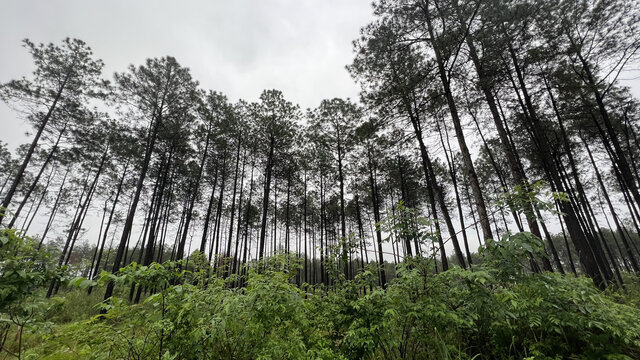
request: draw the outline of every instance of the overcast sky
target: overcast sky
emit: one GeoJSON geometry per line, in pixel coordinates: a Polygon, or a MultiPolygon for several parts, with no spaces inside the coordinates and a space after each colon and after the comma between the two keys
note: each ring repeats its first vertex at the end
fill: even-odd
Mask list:
{"type": "MultiPolygon", "coordinates": [[[[317,106],[322,99],[337,97],[357,99],[358,89],[344,67],[352,61],[352,41],[357,38],[360,28],[372,20],[371,0],[236,0],[162,1],[156,0],[62,1],[4,0],[0,14],[0,83],[27,75],[33,70],[33,62],[21,43],[21,39],[28,38],[34,42],[59,43],[67,36],[84,40],[93,49],[95,56],[105,62],[105,77],[110,79],[113,72],[124,71],[129,64],[140,64],[148,57],[174,56],[184,66],[190,68],[194,78],[200,82],[202,88],[223,92],[233,101],[241,98],[251,101],[257,99],[262,90],[274,88],[283,91],[286,98],[304,108],[317,106]]],[[[30,127],[0,102],[0,140],[9,143],[11,149],[30,140],[23,135],[30,127]]]]}
{"type": "MultiPolygon", "coordinates": [[[[110,79],[113,72],[124,71],[129,64],[141,64],[147,57],[175,56],[181,64],[191,69],[193,77],[200,82],[202,88],[224,92],[233,102],[240,98],[252,101],[257,99],[262,90],[274,88],[282,90],[286,98],[304,108],[317,106],[322,99],[337,97],[357,99],[358,88],[344,68],[353,58],[351,42],[358,37],[360,28],[372,20],[371,0],[194,0],[177,1],[157,0],[63,0],[4,0],[0,14],[0,83],[27,75],[33,70],[32,58],[21,45],[21,39],[28,38],[34,42],[59,43],[66,37],[80,38],[91,46],[96,56],[105,62],[105,77],[110,79]]],[[[8,143],[11,149],[31,140],[23,134],[31,128],[0,101],[0,140],[8,143]]],[[[623,83],[631,87],[635,96],[640,98],[640,69],[622,73],[623,83]]]]}
{"type": "MultiPolygon", "coordinates": [[[[37,43],[60,43],[66,36],[82,39],[91,46],[96,57],[105,61],[104,77],[111,79],[114,71],[125,71],[129,64],[139,65],[148,57],[174,56],[182,65],[191,69],[192,76],[199,81],[202,88],[220,91],[234,101],[242,98],[254,102],[264,89],[276,88],[282,91],[287,99],[305,108],[317,106],[322,99],[337,97],[357,99],[358,89],[344,67],[353,60],[352,41],[358,37],[360,28],[373,20],[370,0],[197,0],[172,1],[162,0],[59,0],[3,0],[0,15],[0,83],[29,75],[33,70],[33,61],[20,42],[25,38],[37,43]]],[[[31,128],[4,104],[0,102],[0,141],[7,142],[12,150],[31,139],[23,134],[31,128]]],[[[623,84],[630,86],[635,96],[640,98],[640,69],[622,73],[623,84]]]]}

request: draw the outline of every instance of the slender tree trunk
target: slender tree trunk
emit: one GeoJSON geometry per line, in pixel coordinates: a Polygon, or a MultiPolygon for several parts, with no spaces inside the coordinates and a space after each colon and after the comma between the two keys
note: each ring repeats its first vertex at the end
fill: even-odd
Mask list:
{"type": "MultiPolygon", "coordinates": [[[[93,195],[109,152],[109,147],[108,144],[102,156],[95,176],[90,186],[86,196],[79,209],[70,229],[62,252],[58,262],[58,266],[66,265],[70,261],[70,257],[72,252],[86,215],[88,207],[93,195]]],[[[52,281],[45,298],[49,298],[53,293],[57,291],[59,284],[57,281],[52,281]]]]}
{"type": "MultiPolygon", "coordinates": [[[[239,269],[239,246],[241,239],[241,231],[243,202],[244,190],[245,168],[247,160],[247,150],[245,147],[243,158],[242,168],[240,178],[240,185],[238,207],[237,215],[238,217],[236,228],[236,238],[234,254],[233,259],[233,263],[232,274],[237,274],[239,269]]],[[[230,230],[231,233],[231,227],[230,230]]]]}
{"type": "Polygon", "coordinates": [[[431,22],[431,16],[428,5],[423,7],[431,44],[436,58],[438,70],[454,127],[455,132],[463,159],[465,175],[469,180],[476,205],[483,234],[484,240],[492,238],[492,233],[488,216],[484,200],[469,150],[467,146],[457,108],[450,85],[450,80],[445,66],[445,62],[431,22]]]}
{"type": "MultiPolygon", "coordinates": [[[[503,149],[505,153],[511,174],[516,183],[529,188],[529,184],[523,169],[517,158],[514,150],[511,145],[507,132],[504,127],[501,118],[493,93],[492,85],[493,79],[484,70],[475,45],[472,35],[468,32],[465,41],[469,50],[469,54],[478,76],[478,87],[481,89],[495,124],[503,149]]],[[[534,216],[532,206],[529,201],[525,203],[529,206],[525,210],[525,214],[529,228],[534,235],[542,238],[538,225],[534,216]]],[[[546,238],[552,251],[556,265],[563,274],[564,270],[561,266],[557,252],[549,237],[546,238]]],[[[459,19],[460,25],[465,26],[458,4],[454,2],[459,19]]]]}
{"type": "MultiPolygon", "coordinates": [[[[87,277],[92,275],[91,274],[93,270],[100,245],[100,244],[99,240],[98,242],[95,247],[92,258],[90,266],[87,271],[83,273],[83,277],[87,277]]],[[[103,236],[102,235],[104,228],[107,211],[107,206],[110,199],[111,198],[106,198],[105,201],[103,208],[98,238],[99,239],[103,236]]]]}
{"type": "MultiPolygon", "coordinates": [[[[22,209],[31,195],[31,194],[38,184],[40,178],[46,168],[53,157],[58,148],[59,143],[66,129],[66,124],[60,132],[52,149],[48,154],[39,171],[32,183],[25,194],[21,202],[15,212],[13,217],[8,226],[8,228],[13,228],[18,217],[22,209]]],[[[0,221],[2,220],[1,213],[0,215],[0,221]]]]}
{"type": "Polygon", "coordinates": [[[340,139],[340,134],[338,131],[338,171],[338,175],[340,195],[340,210],[341,232],[342,239],[344,243],[342,251],[342,257],[344,273],[346,279],[349,279],[348,265],[347,252],[348,251],[346,241],[346,226],[345,203],[344,178],[343,165],[343,152],[342,145],[340,139]]]}
{"type": "MultiPolygon", "coordinates": [[[[249,229],[251,204],[252,200],[254,185],[254,177],[255,163],[252,163],[251,168],[250,185],[244,221],[243,240],[243,251],[242,264],[246,267],[247,262],[248,250],[250,249],[249,236],[249,229]]],[[[240,278],[238,281],[238,287],[240,284],[240,278]]],[[[239,270],[238,273],[241,273],[239,270]]]]}
{"type": "Polygon", "coordinates": [[[637,260],[634,255],[629,242],[624,234],[616,212],[610,199],[607,191],[597,166],[595,162],[590,149],[586,141],[583,138],[582,140],[590,160],[594,168],[597,180],[601,188],[606,201],[615,223],[617,231],[621,235],[622,241],[630,261],[631,265],[635,272],[640,272],[640,267],[637,260]]]}
{"type": "Polygon", "coordinates": [[[42,236],[41,237],[38,247],[38,251],[40,249],[45,239],[48,232],[51,227],[58,209],[62,195],[63,195],[64,187],[68,174],[71,168],[72,167],[68,166],[60,186],[50,214],[49,218],[42,236]]]}
{"type": "MultiPolygon", "coordinates": [[[[48,178],[39,200],[34,210],[28,223],[24,224],[23,223],[22,230],[26,233],[27,233],[39,210],[47,194],[48,190],[51,180],[55,175],[58,172],[53,169],[52,170],[52,171],[48,178]]],[[[25,219],[25,223],[26,221],[28,219],[25,219]]]]}
{"type": "MultiPolygon", "coordinates": [[[[401,199],[405,206],[409,207],[409,203],[405,189],[405,184],[404,167],[398,153],[398,168],[400,185],[401,195],[401,199]]],[[[410,237],[406,235],[403,235],[403,238],[406,251],[405,256],[413,256],[411,246],[410,237]]],[[[405,228],[406,227],[410,226],[408,222],[403,218],[405,228]]],[[[416,255],[419,251],[416,245],[416,255]]],[[[360,206],[356,202],[356,207],[360,206]]],[[[359,217],[359,214],[356,215],[359,217]]]]}
{"type": "Polygon", "coordinates": [[[439,203],[448,229],[459,261],[464,268],[465,263],[460,249],[450,216],[440,189],[435,178],[430,158],[422,136],[422,130],[420,120],[418,116],[414,111],[408,98],[405,96],[403,100],[405,108],[410,118],[414,130],[414,134],[418,143],[420,151],[423,169],[425,176],[427,191],[431,209],[431,214],[433,218],[436,230],[436,235],[438,239],[440,254],[443,270],[448,270],[448,261],[440,229],[436,204],[436,200],[439,203]]]}
{"type": "MultiPolygon", "coordinates": [[[[537,143],[537,147],[542,157],[542,164],[546,172],[551,179],[557,191],[564,192],[564,186],[558,173],[558,170],[548,147],[540,144],[546,143],[544,133],[541,128],[540,124],[526,87],[523,74],[521,70],[513,47],[509,43],[509,51],[524,99],[532,130],[537,143]]],[[[585,234],[581,228],[580,223],[572,206],[566,202],[560,202],[559,206],[561,210],[565,215],[565,221],[571,238],[580,258],[583,267],[585,271],[593,280],[595,284],[601,288],[604,288],[610,279],[603,276],[598,269],[598,262],[595,256],[591,251],[589,241],[585,234]]]]}
{"type": "MultiPolygon", "coordinates": [[[[195,181],[193,184],[193,189],[190,198],[189,207],[187,211],[185,222],[180,243],[178,247],[178,251],[176,256],[177,260],[181,260],[184,255],[184,248],[190,225],[192,218],[194,205],[198,197],[199,189],[203,171],[206,161],[208,154],[209,145],[210,137],[207,133],[205,147],[202,158],[195,181]]],[[[202,248],[202,242],[201,245],[202,248]]]]}
{"type": "Polygon", "coordinates": [[[386,288],[386,277],[384,265],[384,259],[382,247],[382,236],[380,227],[377,225],[381,220],[379,205],[379,195],[377,185],[375,178],[374,160],[372,158],[370,151],[367,152],[368,158],[369,178],[374,214],[374,219],[376,223],[376,236],[378,249],[378,258],[380,269],[380,275],[381,285],[383,289],[386,288]]]}
{"type": "MultiPolygon", "coordinates": [[[[137,207],[142,191],[152,154],[154,149],[157,136],[161,122],[161,117],[159,114],[151,125],[147,139],[145,154],[136,186],[131,206],[124,224],[123,231],[114,260],[112,271],[114,273],[119,271],[128,240],[132,230],[137,207]]],[[[111,280],[107,286],[104,298],[106,300],[112,296],[115,283],[111,280]]]]}
{"type": "Polygon", "coordinates": [[[640,204],[640,192],[636,184],[624,151],[621,145],[616,132],[609,117],[609,115],[605,105],[603,96],[599,90],[594,77],[591,71],[591,67],[581,53],[577,53],[578,57],[586,74],[587,85],[589,86],[595,98],[606,130],[616,155],[618,167],[622,176],[622,178],[637,204],[640,204]]]}
{"type": "MultiPolygon", "coordinates": [[[[89,279],[94,279],[97,275],[100,268],[100,265],[103,254],[104,248],[108,234],[115,212],[116,206],[117,206],[127,172],[129,163],[129,161],[127,161],[124,166],[123,172],[120,178],[120,180],[117,186],[115,195],[106,225],[103,232],[101,241],[94,269],[90,272],[89,279]]],[[[93,287],[89,287],[88,294],[91,294],[93,287]]]]}
{"type": "MultiPolygon", "coordinates": [[[[215,195],[218,176],[218,168],[216,167],[213,184],[212,186],[211,195],[209,199],[207,210],[203,227],[203,233],[200,247],[200,251],[204,253],[208,237],[209,226],[211,215],[213,208],[213,204],[215,199],[215,195]]],[[[226,157],[226,151],[224,155],[226,157]]]]}
{"type": "MultiPolygon", "coordinates": [[[[238,143],[236,155],[235,168],[233,184],[232,197],[232,202],[230,211],[229,230],[227,245],[225,255],[226,259],[231,257],[231,246],[233,237],[233,233],[235,212],[237,185],[239,169],[240,159],[241,140],[239,135],[238,140],[237,138],[238,143]]],[[[227,275],[229,270],[225,270],[227,275]]]]}
{"type": "Polygon", "coordinates": [[[326,225],[325,212],[325,203],[324,198],[325,194],[324,189],[324,176],[323,169],[324,168],[320,167],[320,230],[320,279],[321,283],[327,285],[327,282],[324,264],[325,245],[325,229],[326,225]]]}
{"type": "Polygon", "coordinates": [[[64,265],[67,265],[70,259],[71,254],[80,232],[90,205],[92,199],[97,187],[98,181],[104,167],[109,151],[108,145],[105,151],[102,156],[100,163],[93,181],[90,187],[86,198],[78,216],[78,220],[70,232],[73,236],[66,258],[64,265]]]}
{"type": "Polygon", "coordinates": [[[5,196],[1,205],[0,206],[0,225],[5,215],[5,212],[9,205],[20,183],[37,145],[40,138],[53,113],[57,106],[57,105],[61,98],[62,94],[66,87],[70,75],[67,73],[64,79],[57,91],[53,101],[49,107],[47,112],[43,119],[29,148],[21,165],[18,170],[10,188],[5,196]]]}
{"type": "Polygon", "coordinates": [[[286,192],[285,211],[285,253],[288,254],[290,253],[290,238],[289,234],[290,230],[290,205],[291,183],[291,179],[292,173],[291,175],[292,170],[288,168],[287,175],[287,188],[286,192]]]}
{"type": "MultiPolygon", "coordinates": [[[[304,170],[303,191],[303,231],[304,253],[304,264],[303,269],[304,277],[304,281],[310,282],[311,274],[309,270],[308,255],[308,250],[307,246],[308,242],[307,235],[308,237],[308,212],[307,183],[307,171],[306,166],[304,170]]],[[[312,284],[316,281],[311,281],[312,284]]]]}
{"type": "Polygon", "coordinates": [[[264,255],[265,246],[266,230],[269,200],[269,196],[271,184],[272,169],[275,144],[275,139],[273,135],[270,135],[270,141],[269,150],[265,172],[265,183],[264,187],[262,216],[260,236],[259,241],[259,253],[258,255],[259,259],[262,259],[264,255]]]}
{"type": "Polygon", "coordinates": [[[209,261],[214,260],[214,269],[217,269],[218,263],[216,257],[220,255],[220,233],[222,216],[223,208],[224,192],[226,181],[227,174],[226,157],[223,160],[223,165],[221,177],[221,183],[219,195],[213,234],[213,239],[212,246],[209,253],[209,261]],[[211,250],[216,249],[213,251],[211,250]]]}
{"type": "Polygon", "coordinates": [[[449,141],[445,124],[445,132],[444,137],[440,127],[439,122],[436,120],[437,129],[440,136],[441,144],[445,153],[445,157],[447,164],[453,187],[458,211],[461,230],[467,258],[470,266],[472,265],[472,260],[466,233],[466,228],[464,220],[464,215],[461,204],[458,188],[455,165],[453,161],[454,156],[449,141]],[[446,147],[444,141],[445,136],[447,141],[446,147]],[[449,153],[452,155],[450,160],[449,153]]]}

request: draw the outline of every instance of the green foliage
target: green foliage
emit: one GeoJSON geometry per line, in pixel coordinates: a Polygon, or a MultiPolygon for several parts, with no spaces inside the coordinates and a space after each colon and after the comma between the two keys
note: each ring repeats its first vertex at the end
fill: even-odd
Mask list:
{"type": "Polygon", "coordinates": [[[27,298],[32,297],[39,288],[49,284],[52,280],[61,278],[63,269],[57,267],[47,252],[39,251],[37,242],[29,238],[21,236],[15,229],[0,229],[0,313],[5,313],[25,302],[27,298]]]}
{"type": "Polygon", "coordinates": [[[432,231],[435,220],[426,217],[420,216],[416,210],[405,206],[404,202],[400,201],[396,206],[393,212],[383,219],[376,226],[388,235],[385,241],[393,240],[398,241],[405,238],[416,239],[421,245],[430,244],[437,241],[437,234],[432,231]]]}
{"type": "Polygon", "coordinates": [[[25,327],[28,331],[36,325],[41,329],[47,329],[51,324],[48,320],[61,305],[61,301],[57,299],[46,301],[40,291],[42,287],[61,279],[65,269],[57,266],[52,260],[50,254],[44,251],[39,251],[37,243],[29,238],[21,236],[15,229],[0,229],[0,348],[16,356],[20,357],[22,353],[22,340],[25,327]],[[16,329],[15,343],[7,345],[6,340],[14,324],[16,329]]]}
{"type": "Polygon", "coordinates": [[[531,233],[527,232],[522,232],[515,234],[505,233],[501,241],[496,241],[492,239],[487,239],[484,247],[480,247],[479,251],[486,263],[486,267],[496,274],[497,272],[497,277],[504,280],[515,280],[517,276],[522,275],[526,270],[524,265],[534,256],[547,257],[542,240],[531,233]]]}
{"type": "MultiPolygon", "coordinates": [[[[58,270],[48,270],[47,255],[32,248],[29,240],[7,231],[3,238],[3,272],[22,296],[5,297],[5,310],[20,304],[23,313],[15,311],[1,322],[14,324],[21,337],[24,328],[24,359],[275,359],[542,359],[587,358],[632,359],[640,355],[640,312],[637,300],[640,290],[637,279],[629,277],[627,289],[599,291],[588,278],[525,271],[529,256],[539,256],[543,250],[539,239],[528,233],[507,235],[500,241],[490,240],[481,251],[482,263],[469,271],[455,266],[446,272],[434,273],[432,260],[419,256],[408,258],[396,268],[397,277],[384,289],[374,286],[377,279],[375,266],[369,265],[352,280],[345,280],[340,270],[339,250],[330,262],[334,263],[336,280],[333,287],[293,285],[301,262],[293,256],[278,255],[248,266],[243,288],[232,287],[237,280],[216,275],[202,253],[196,252],[188,260],[143,266],[134,263],[122,269],[118,275],[103,273],[97,282],[76,277],[68,283],[76,288],[48,301],[36,295],[39,288],[59,276],[58,270]],[[126,284],[136,283],[148,293],[141,304],[130,304],[118,296],[91,308],[84,289],[100,285],[112,280],[116,281],[116,287],[126,289],[126,284]],[[16,280],[19,263],[30,282],[16,280]],[[69,316],[69,311],[77,311],[81,315],[69,316]]],[[[14,341],[3,345],[7,351],[17,351],[14,341]]],[[[10,284],[3,278],[3,286],[10,284]]]]}
{"type": "Polygon", "coordinates": [[[556,212],[554,208],[554,200],[568,202],[569,200],[567,193],[549,191],[547,181],[540,180],[533,184],[523,183],[514,186],[511,191],[501,194],[497,204],[503,208],[508,207],[518,213],[523,213],[534,218],[538,215],[532,209],[553,213],[556,212]]]}
{"type": "MultiPolygon", "coordinates": [[[[72,324],[49,340],[60,347],[53,352],[48,348],[50,358],[64,358],[63,354],[77,353],[91,359],[134,358],[147,358],[160,355],[167,358],[192,359],[267,359],[276,358],[299,359],[312,352],[318,358],[336,359],[331,348],[318,347],[316,343],[322,344],[322,337],[311,325],[305,293],[290,282],[296,273],[276,270],[271,268],[282,268],[285,258],[267,264],[266,269],[251,269],[247,287],[243,289],[228,289],[221,278],[212,277],[206,287],[185,284],[170,286],[146,298],[143,304],[130,306],[118,298],[114,298],[104,306],[106,314],[94,317],[87,322],[72,324]]],[[[146,285],[151,285],[155,279],[175,279],[189,272],[184,271],[176,272],[177,267],[173,262],[162,265],[158,264],[149,267],[131,266],[124,269],[118,281],[148,281],[146,285]]]]}

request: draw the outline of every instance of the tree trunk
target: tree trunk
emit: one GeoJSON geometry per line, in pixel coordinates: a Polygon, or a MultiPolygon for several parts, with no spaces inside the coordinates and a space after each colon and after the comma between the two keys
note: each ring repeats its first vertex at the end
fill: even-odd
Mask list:
{"type": "MultiPolygon", "coordinates": [[[[116,193],[109,215],[105,228],[102,235],[102,239],[96,261],[95,268],[91,273],[90,271],[89,279],[94,279],[97,275],[100,268],[100,265],[103,254],[104,248],[108,234],[119,198],[122,191],[123,184],[128,170],[129,160],[125,164],[122,175],[116,189],[116,193]]],[[[93,287],[88,288],[88,294],[91,294],[93,287]]]]}
{"type": "Polygon", "coordinates": [[[450,85],[450,81],[445,68],[444,59],[438,44],[436,40],[434,30],[431,22],[431,18],[427,5],[423,9],[425,13],[427,25],[431,43],[436,59],[438,70],[454,127],[455,132],[463,159],[465,175],[469,180],[471,187],[483,234],[485,240],[492,238],[492,233],[488,215],[476,172],[466,143],[457,108],[450,85]]]}
{"type": "MultiPolygon", "coordinates": [[[[142,162],[142,165],[136,186],[135,191],[129,211],[125,221],[123,231],[115,257],[112,272],[116,273],[119,271],[128,240],[132,230],[137,207],[142,191],[152,154],[154,149],[157,136],[161,122],[161,116],[158,115],[151,125],[150,128],[145,151],[145,155],[142,162]]],[[[114,281],[110,281],[107,286],[104,297],[105,301],[112,296],[113,290],[115,285],[114,281]]]]}
{"type": "MultiPolygon", "coordinates": [[[[239,135],[238,140],[238,145],[236,155],[235,168],[233,184],[232,197],[232,202],[230,211],[229,230],[227,245],[225,255],[226,259],[231,257],[231,245],[233,237],[233,233],[235,212],[236,199],[237,187],[240,159],[241,140],[239,135]]],[[[227,269],[224,273],[228,274],[229,270],[227,269]]],[[[231,266],[231,264],[228,265],[231,266]]]]}
{"type": "Polygon", "coordinates": [[[23,176],[27,166],[34,152],[38,142],[58,103],[69,79],[69,74],[67,74],[57,92],[52,103],[49,107],[47,113],[44,117],[29,148],[21,165],[18,170],[10,188],[5,196],[1,205],[0,206],[0,225],[5,215],[5,212],[11,202],[14,195],[23,176]]]}
{"type": "Polygon", "coordinates": [[[382,247],[382,236],[380,227],[377,224],[379,224],[381,220],[379,205],[379,195],[377,185],[374,174],[375,173],[374,164],[370,151],[367,152],[368,158],[369,179],[372,199],[372,203],[374,212],[374,219],[376,223],[376,236],[378,249],[378,259],[380,270],[380,278],[382,289],[386,288],[386,277],[384,263],[384,259],[382,247]]]}
{"type": "Polygon", "coordinates": [[[268,213],[269,197],[271,182],[272,171],[275,142],[275,139],[273,135],[270,135],[270,141],[269,150],[265,172],[265,181],[263,198],[262,215],[261,228],[259,242],[259,253],[258,255],[259,259],[262,259],[264,255],[266,233],[267,217],[268,213]]]}
{"type": "MultiPolygon", "coordinates": [[[[557,191],[564,192],[564,186],[561,180],[553,158],[550,153],[548,146],[544,145],[546,140],[533,105],[529,96],[519,64],[513,47],[509,43],[509,51],[517,76],[520,87],[522,91],[531,126],[532,131],[536,140],[538,150],[542,158],[542,165],[550,178],[557,191]]],[[[570,235],[585,271],[593,280],[598,287],[603,288],[610,279],[604,278],[598,269],[597,260],[591,251],[589,242],[581,228],[580,223],[573,208],[569,203],[560,201],[558,205],[565,216],[565,221],[570,235]]]]}
{"type": "Polygon", "coordinates": [[[577,53],[578,57],[586,73],[587,84],[592,91],[597,103],[606,130],[616,155],[618,165],[622,178],[632,195],[636,203],[640,205],[640,193],[636,184],[624,151],[621,146],[617,134],[614,129],[605,106],[603,96],[598,89],[590,66],[581,54],[577,53]]]}
{"type": "MultiPolygon", "coordinates": [[[[209,199],[207,210],[203,227],[203,231],[201,243],[200,248],[200,252],[205,252],[209,227],[210,220],[214,202],[217,182],[218,176],[218,169],[216,165],[213,184],[212,186],[211,195],[209,199]]],[[[226,158],[226,150],[224,155],[226,158]]]]}
{"type": "Polygon", "coordinates": [[[41,206],[47,194],[51,179],[52,179],[57,172],[52,169],[52,173],[49,176],[46,183],[39,200],[37,205],[31,216],[31,218],[28,222],[27,224],[23,224],[22,230],[26,233],[27,233],[41,206]]]}
{"type": "Polygon", "coordinates": [[[629,242],[623,231],[616,212],[610,199],[605,185],[603,181],[599,170],[595,162],[590,149],[586,141],[582,139],[584,145],[591,162],[594,168],[595,173],[597,181],[601,188],[606,201],[613,218],[618,233],[621,235],[622,241],[628,256],[633,269],[636,272],[640,272],[640,267],[637,260],[634,255],[629,242]]]}
{"type": "MultiPolygon", "coordinates": [[[[13,217],[8,226],[8,228],[13,228],[14,225],[22,209],[26,203],[30,196],[33,191],[38,184],[40,178],[45,169],[53,157],[58,148],[59,143],[66,129],[66,124],[60,132],[54,145],[52,149],[48,154],[39,171],[28,190],[25,194],[13,217]]],[[[2,216],[0,213],[0,221],[2,220],[2,216]]]]}
{"type": "MultiPolygon", "coordinates": [[[[193,189],[191,195],[181,239],[180,242],[180,246],[178,246],[178,252],[176,256],[176,260],[181,260],[184,255],[184,248],[189,228],[192,218],[194,205],[196,200],[198,196],[201,178],[208,154],[209,143],[210,141],[210,137],[207,133],[205,147],[202,158],[195,181],[193,185],[193,189]]],[[[202,242],[201,245],[202,248],[202,242]]]]}
{"type": "Polygon", "coordinates": [[[68,166],[60,186],[53,206],[49,218],[42,236],[41,237],[38,247],[38,251],[40,249],[45,239],[48,232],[51,227],[59,206],[60,200],[62,196],[64,189],[65,182],[71,167],[68,166]]]}

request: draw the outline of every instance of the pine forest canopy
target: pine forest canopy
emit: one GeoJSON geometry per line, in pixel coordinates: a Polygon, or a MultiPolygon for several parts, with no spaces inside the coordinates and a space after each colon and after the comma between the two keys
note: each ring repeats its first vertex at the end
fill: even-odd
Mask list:
{"type": "MultiPolygon", "coordinates": [[[[202,88],[189,70],[171,56],[149,59],[106,78],[102,63],[83,40],[68,38],[57,44],[40,44],[24,39],[24,47],[34,59],[33,73],[0,85],[0,99],[29,121],[32,141],[13,152],[0,142],[1,248],[24,235],[34,240],[29,251],[52,253],[52,268],[39,281],[46,299],[67,289],[56,270],[85,279],[89,294],[99,288],[104,301],[124,291],[133,304],[162,293],[163,314],[166,291],[180,283],[180,269],[208,268],[191,279],[193,286],[247,287],[247,297],[263,279],[254,270],[289,265],[297,268],[278,285],[338,289],[346,283],[357,284],[354,296],[381,291],[388,296],[402,296],[397,285],[428,262],[428,272],[478,281],[487,268],[523,268],[523,273],[548,276],[557,285],[576,275],[585,289],[633,288],[640,269],[640,103],[620,81],[621,74],[637,65],[640,55],[640,4],[634,0],[377,0],[373,5],[375,18],[353,43],[354,59],[346,68],[361,90],[359,101],[338,98],[322,100],[317,108],[303,110],[279,90],[264,90],[257,101],[230,101],[223,93],[202,88]],[[146,283],[136,268],[169,270],[165,283],[146,283]],[[517,242],[527,250],[508,264],[505,255],[517,242]],[[132,279],[123,291],[120,277],[132,279]],[[358,283],[369,275],[369,286],[358,283]]],[[[389,343],[380,348],[342,351],[343,358],[407,358],[413,350],[389,343]]],[[[627,356],[639,355],[639,335],[621,350],[627,356]]],[[[166,334],[161,333],[154,357],[171,358],[162,349],[166,334]]],[[[179,349],[177,358],[205,358],[179,349]]],[[[11,299],[7,294],[0,296],[0,314],[11,299]]],[[[4,345],[11,325],[0,325],[4,345]]],[[[516,346],[514,357],[532,356],[516,346]]],[[[490,350],[471,346],[476,353],[489,354],[490,350]]],[[[511,274],[506,283],[524,274],[511,274]]],[[[454,286],[444,280],[437,287],[454,286]]]]}

